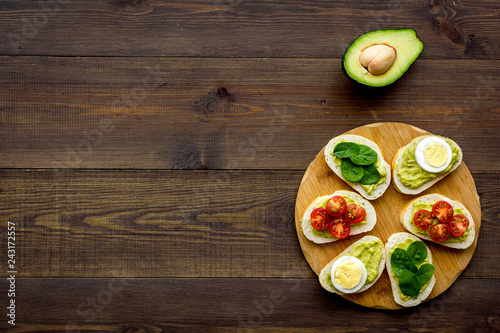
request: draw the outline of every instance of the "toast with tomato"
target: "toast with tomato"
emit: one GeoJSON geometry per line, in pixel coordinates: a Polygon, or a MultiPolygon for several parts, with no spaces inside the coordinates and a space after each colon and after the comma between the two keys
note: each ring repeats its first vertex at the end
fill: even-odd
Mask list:
{"type": "Polygon", "coordinates": [[[400,214],[400,221],[404,228],[413,234],[420,238],[434,242],[447,247],[458,249],[465,249],[472,245],[474,241],[476,233],[474,220],[471,214],[462,203],[439,194],[435,193],[421,196],[414,199],[407,203],[403,208],[400,214]]]}
{"type": "Polygon", "coordinates": [[[365,198],[369,200],[374,200],[382,196],[391,183],[391,170],[390,166],[385,160],[381,150],[377,144],[364,137],[357,135],[346,134],[338,136],[330,140],[324,149],[325,161],[335,174],[344,181],[365,198]]]}
{"type": "Polygon", "coordinates": [[[417,237],[409,233],[403,232],[393,234],[389,237],[385,246],[386,266],[390,280],[394,299],[396,303],[404,307],[410,307],[418,305],[427,299],[431,292],[435,284],[436,279],[434,275],[435,268],[433,264],[432,255],[430,249],[417,237]]]}
{"type": "Polygon", "coordinates": [[[376,223],[377,219],[375,210],[371,203],[353,191],[339,190],[332,194],[318,197],[309,205],[304,214],[302,220],[302,231],[306,238],[313,242],[318,244],[331,243],[349,236],[367,232],[372,230],[376,223]]]}
{"type": "Polygon", "coordinates": [[[322,269],[318,277],[321,285],[324,289],[332,293],[340,294],[341,295],[353,293],[359,293],[369,289],[372,285],[376,283],[384,271],[386,258],[385,254],[384,245],[378,237],[368,235],[355,242],[332,260],[322,269]],[[332,267],[339,258],[346,256],[353,256],[351,252],[355,247],[366,245],[367,251],[371,249],[374,254],[370,256],[366,256],[362,259],[370,261],[368,262],[362,262],[363,265],[369,264],[373,267],[377,267],[377,274],[370,275],[362,285],[360,289],[352,292],[346,290],[343,292],[335,287],[334,282],[334,277],[332,281],[332,267]],[[377,251],[373,251],[373,249],[378,249],[377,251]]]}
{"type": "Polygon", "coordinates": [[[397,191],[404,194],[415,195],[420,194],[458,168],[462,161],[463,155],[461,148],[453,140],[439,136],[433,135],[423,135],[415,138],[409,143],[398,150],[395,155],[391,164],[393,185],[397,191]],[[440,160],[447,152],[451,154],[450,158],[440,160]],[[434,164],[438,160],[438,165],[434,164]],[[420,176],[416,177],[417,173],[420,176]]]}

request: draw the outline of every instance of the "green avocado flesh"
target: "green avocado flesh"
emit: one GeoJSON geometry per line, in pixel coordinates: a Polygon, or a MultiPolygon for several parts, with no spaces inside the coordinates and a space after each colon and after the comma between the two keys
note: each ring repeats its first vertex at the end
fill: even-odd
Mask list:
{"type": "Polygon", "coordinates": [[[379,30],[366,33],[354,40],[347,49],[343,56],[342,63],[342,67],[345,75],[357,82],[372,87],[380,87],[388,85],[392,83],[402,76],[423,50],[424,45],[420,40],[413,29],[398,29],[396,30],[379,30]],[[396,51],[396,58],[393,64],[385,73],[378,75],[374,75],[368,72],[366,68],[362,66],[359,60],[360,55],[364,50],[373,45],[387,45],[393,47],[396,51]]]}

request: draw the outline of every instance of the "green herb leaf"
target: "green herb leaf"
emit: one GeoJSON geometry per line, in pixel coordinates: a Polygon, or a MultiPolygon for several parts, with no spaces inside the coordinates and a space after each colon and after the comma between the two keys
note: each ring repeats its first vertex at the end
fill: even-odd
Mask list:
{"type": "Polygon", "coordinates": [[[399,277],[402,273],[403,270],[407,270],[412,273],[416,273],[418,269],[417,268],[408,252],[400,248],[396,248],[393,252],[391,256],[391,267],[395,274],[399,277]]]}
{"type": "Polygon", "coordinates": [[[351,182],[358,182],[363,178],[364,172],[363,167],[361,166],[356,165],[353,163],[348,159],[343,159],[342,158],[340,167],[342,176],[347,180],[351,182]]]}
{"type": "Polygon", "coordinates": [[[333,151],[333,154],[339,158],[347,158],[351,156],[355,156],[358,155],[359,151],[359,145],[355,143],[351,142],[343,142],[336,145],[333,151]]]}
{"type": "Polygon", "coordinates": [[[416,274],[416,275],[421,286],[425,285],[432,277],[434,273],[435,269],[435,268],[432,264],[428,264],[426,263],[421,266],[416,274]]]}
{"type": "Polygon", "coordinates": [[[421,285],[417,276],[413,273],[405,269],[401,271],[401,275],[399,277],[399,287],[402,293],[416,299],[420,293],[421,285]]]}
{"type": "Polygon", "coordinates": [[[417,242],[413,242],[408,248],[407,251],[410,255],[414,261],[415,265],[418,265],[425,261],[427,257],[427,249],[424,243],[420,241],[415,241],[417,242]]]}
{"type": "Polygon", "coordinates": [[[373,165],[363,167],[364,169],[364,175],[362,179],[361,180],[361,184],[365,185],[369,185],[377,183],[380,179],[380,175],[376,167],[372,164],[373,165]]]}
{"type": "Polygon", "coordinates": [[[374,150],[367,146],[363,145],[358,145],[359,147],[359,151],[357,155],[349,157],[352,162],[357,165],[363,166],[367,166],[372,164],[376,162],[378,157],[376,152],[374,150]]]}

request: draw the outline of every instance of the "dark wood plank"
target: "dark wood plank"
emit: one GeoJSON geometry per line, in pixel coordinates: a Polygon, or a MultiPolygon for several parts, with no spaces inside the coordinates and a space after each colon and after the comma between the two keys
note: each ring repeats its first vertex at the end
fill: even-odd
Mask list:
{"type": "Polygon", "coordinates": [[[0,135],[2,160],[0,166],[4,168],[118,168],[153,169],[305,169],[332,136],[368,123],[389,121],[406,122],[432,132],[453,138],[463,147],[465,163],[473,170],[500,170],[499,126],[500,61],[436,60],[420,60],[393,86],[379,90],[366,90],[352,83],[342,74],[339,59],[296,59],[94,58],[0,57],[0,135]]]}
{"type": "MultiPolygon", "coordinates": [[[[7,220],[17,223],[17,258],[21,277],[285,277],[294,278],[315,276],[302,255],[295,230],[294,209],[298,186],[303,175],[303,171],[171,171],[67,170],[58,174],[56,170],[1,170],[0,175],[0,217],[1,235],[5,238],[7,220]]],[[[500,247],[499,209],[498,205],[500,173],[473,173],[481,199],[482,211],[482,226],[475,255],[462,276],[478,278],[500,278],[500,258],[497,254],[500,247]]],[[[6,261],[0,261],[0,270],[6,271],[6,261]]]]}
{"type": "Polygon", "coordinates": [[[2,0],[0,6],[2,40],[0,44],[0,55],[122,56],[187,56],[230,57],[310,57],[339,58],[352,39],[365,32],[378,29],[410,27],[417,30],[426,47],[422,57],[447,59],[454,58],[479,58],[498,59],[498,3],[492,0],[462,1],[451,2],[435,0],[428,2],[405,0],[385,2],[368,1],[297,1],[194,0],[187,2],[178,2],[143,0],[111,0],[95,2],[90,7],[85,0],[64,0],[41,2],[25,0],[12,1],[2,0]]]}
{"type": "MultiPolygon", "coordinates": [[[[449,289],[439,297],[418,307],[397,311],[385,311],[362,308],[323,290],[315,279],[220,279],[18,279],[16,287],[19,292],[16,298],[17,313],[16,326],[9,332],[45,332],[50,331],[81,332],[202,332],[281,332],[299,331],[304,332],[332,331],[337,332],[368,331],[379,332],[389,330],[401,331],[478,332],[491,332],[500,330],[500,304],[497,291],[500,286],[500,279],[460,279],[449,289]]],[[[5,319],[0,324],[3,329],[7,326],[5,319]]],[[[6,287],[6,281],[2,278],[1,286],[6,287]]]]}

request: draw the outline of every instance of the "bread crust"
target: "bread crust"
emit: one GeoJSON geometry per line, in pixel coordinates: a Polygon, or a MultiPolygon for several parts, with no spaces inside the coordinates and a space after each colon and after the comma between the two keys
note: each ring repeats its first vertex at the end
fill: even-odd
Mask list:
{"type": "Polygon", "coordinates": [[[347,134],[345,135],[341,135],[331,139],[325,148],[324,153],[326,162],[335,174],[350,186],[365,198],[369,200],[374,200],[382,196],[391,183],[391,168],[384,158],[381,149],[375,142],[358,135],[347,134]],[[382,161],[382,165],[386,171],[386,180],[381,184],[369,195],[360,183],[354,183],[347,180],[342,176],[340,166],[334,162],[334,157],[332,154],[335,147],[340,141],[352,142],[365,145],[373,149],[377,153],[378,157],[382,161]]]}
{"type": "Polygon", "coordinates": [[[458,201],[449,198],[437,193],[429,194],[418,197],[408,202],[403,208],[400,213],[400,222],[404,228],[417,237],[439,244],[443,246],[458,249],[465,249],[471,246],[475,239],[475,223],[472,215],[463,204],[458,201]],[[448,202],[454,207],[460,208],[469,221],[469,235],[465,241],[456,243],[436,242],[429,236],[417,233],[413,229],[411,224],[413,205],[416,202],[423,202],[434,203],[440,200],[443,200],[448,202]]]}
{"type": "Polygon", "coordinates": [[[331,271],[331,268],[336,260],[343,256],[347,253],[353,248],[357,245],[365,241],[378,241],[380,244],[382,252],[382,257],[379,264],[379,272],[376,278],[370,283],[366,284],[358,291],[356,293],[362,292],[368,289],[375,284],[384,271],[386,259],[386,254],[384,250],[384,244],[379,238],[374,236],[369,235],[364,237],[352,244],[347,248],[340,254],[330,261],[321,271],[318,277],[321,285],[323,288],[332,293],[342,295],[346,294],[336,289],[331,287],[327,280],[328,273],[331,271]]]}
{"type": "Polygon", "coordinates": [[[369,201],[360,196],[358,193],[351,191],[343,190],[339,190],[331,194],[318,197],[310,204],[304,213],[301,225],[304,236],[309,240],[315,243],[320,244],[330,243],[339,240],[339,238],[327,238],[315,236],[313,233],[310,218],[311,212],[321,204],[333,196],[338,195],[345,197],[349,197],[360,204],[366,211],[366,224],[356,226],[351,229],[350,236],[371,231],[374,227],[377,221],[376,212],[374,208],[369,201]]]}
{"type": "MultiPolygon", "coordinates": [[[[436,280],[434,274],[425,289],[418,295],[417,299],[410,298],[409,300],[405,301],[401,298],[399,286],[392,273],[391,258],[389,253],[392,248],[398,244],[404,242],[407,238],[411,238],[416,241],[420,241],[420,239],[412,234],[404,232],[400,232],[391,235],[388,240],[385,246],[386,260],[386,266],[387,270],[390,280],[394,299],[396,303],[404,307],[410,307],[415,306],[421,303],[427,299],[433,288],[436,280]]],[[[432,259],[432,255],[430,250],[426,245],[428,254],[427,253],[427,258],[430,264],[433,263],[432,259]]]]}
{"type": "Polygon", "coordinates": [[[394,188],[399,192],[403,194],[417,195],[426,190],[439,181],[455,170],[460,165],[462,161],[463,155],[461,148],[452,139],[445,138],[452,141],[452,146],[458,149],[459,154],[459,158],[458,160],[449,172],[430,181],[424,184],[420,187],[416,189],[411,189],[403,185],[397,174],[397,173],[401,166],[403,159],[403,155],[406,150],[410,145],[427,137],[435,136],[441,138],[445,139],[444,137],[435,135],[423,135],[415,138],[406,145],[400,148],[395,155],[391,163],[392,173],[392,179],[394,188]]]}

